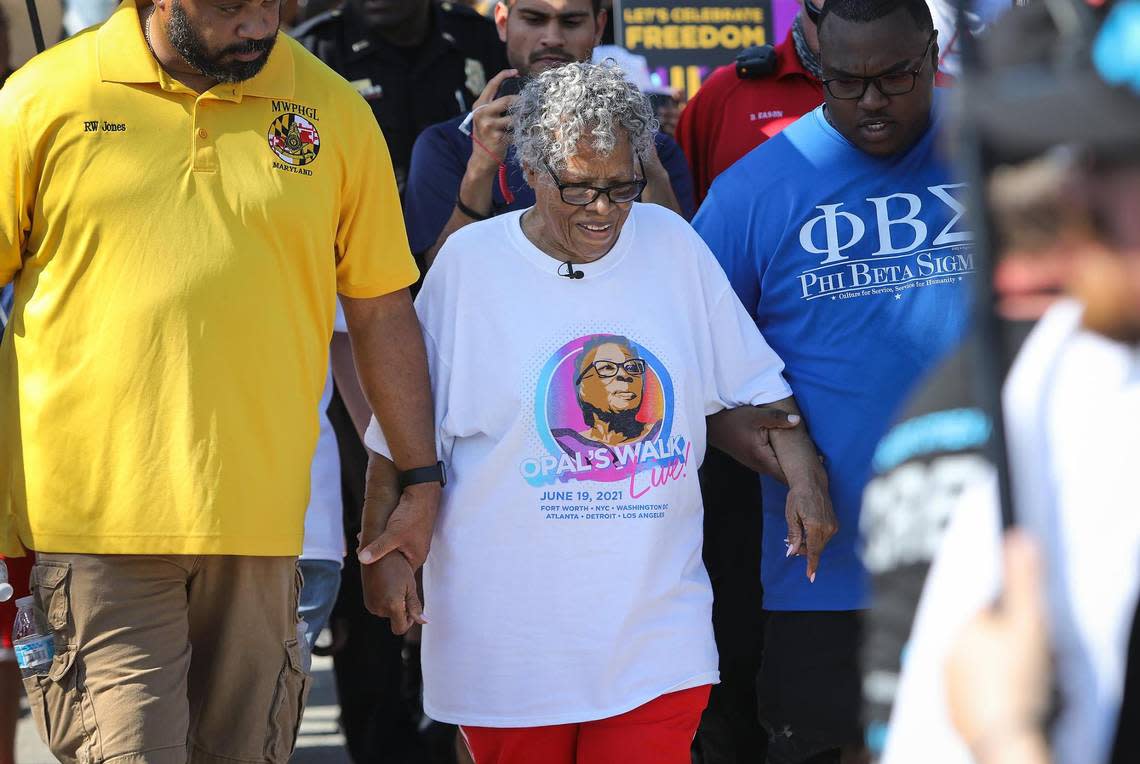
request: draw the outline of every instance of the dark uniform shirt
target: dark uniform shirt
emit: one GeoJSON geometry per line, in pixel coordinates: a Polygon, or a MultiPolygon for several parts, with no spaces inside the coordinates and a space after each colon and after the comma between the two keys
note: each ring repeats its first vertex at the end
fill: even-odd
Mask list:
{"type": "Polygon", "coordinates": [[[492,22],[465,5],[433,2],[431,27],[425,40],[418,46],[406,48],[394,46],[368,30],[349,5],[314,17],[294,30],[291,35],[351,83],[371,105],[389,147],[401,196],[405,189],[413,144],[418,134],[428,126],[467,112],[490,78],[507,66],[505,50],[492,22]]]}

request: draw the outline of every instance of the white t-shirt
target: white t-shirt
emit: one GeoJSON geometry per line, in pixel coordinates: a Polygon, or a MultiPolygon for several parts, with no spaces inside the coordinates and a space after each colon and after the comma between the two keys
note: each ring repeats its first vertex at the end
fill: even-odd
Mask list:
{"type": "MultiPolygon", "coordinates": [[[[327,411],[332,396],[333,382],[330,366],[318,408],[319,433],[311,469],[310,499],[305,516],[303,549],[300,559],[309,560],[326,560],[342,563],[346,552],[344,533],[340,462],[337,442],[327,411]]],[[[346,332],[347,328],[339,300],[336,304],[336,316],[333,331],[346,332]]]]}
{"type": "MultiPolygon", "coordinates": [[[[660,206],[635,204],[612,251],[595,263],[574,266],[584,278],[565,278],[567,267],[538,250],[520,230],[521,211],[465,227],[450,237],[430,271],[417,301],[431,366],[440,452],[450,471],[424,576],[426,620],[423,632],[424,706],[429,717],[444,722],[493,727],[523,727],[582,722],[621,714],[668,692],[718,682],[717,657],[711,623],[712,590],[702,560],[702,508],[697,472],[705,451],[705,416],[727,407],[776,401],[792,394],[781,375],[783,364],[763,340],[710,251],[684,220],[660,206]]],[[[384,448],[375,420],[366,440],[375,450],[384,448]]]]}
{"type": "MultiPolygon", "coordinates": [[[[1079,304],[1067,300],[1053,307],[1035,328],[1019,355],[1003,391],[1017,519],[1040,542],[1045,562],[1048,625],[1062,699],[1060,714],[1052,733],[1053,760],[1059,764],[1097,764],[1108,760],[1121,699],[1131,623],[1140,584],[1140,508],[1134,490],[1140,435],[1140,351],[1081,329],[1079,304]]],[[[962,496],[925,587],[903,673],[883,759],[884,764],[910,764],[916,760],[936,764],[968,764],[972,758],[949,724],[943,675],[946,657],[959,629],[979,608],[993,601],[1000,590],[1000,523],[995,479],[962,496]]]]}

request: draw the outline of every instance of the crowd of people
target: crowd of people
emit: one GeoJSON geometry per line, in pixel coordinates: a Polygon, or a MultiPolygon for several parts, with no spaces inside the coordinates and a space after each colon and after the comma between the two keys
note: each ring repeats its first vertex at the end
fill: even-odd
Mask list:
{"type": "MultiPolygon", "coordinates": [[[[912,764],[916,761],[1111,764],[1140,761],[1140,522],[1128,475],[1140,446],[1140,0],[980,3],[962,34],[927,0],[804,0],[785,38],[717,69],[679,113],[629,53],[612,47],[612,4],[604,0],[501,0],[483,9],[432,0],[125,0],[115,9],[82,2],[64,13],[71,36],[10,74],[0,14],[0,304],[0,545],[17,598],[31,595],[55,641],[50,661],[31,662],[7,634],[0,660],[0,764],[11,760],[21,684],[40,736],[62,763],[287,762],[310,689],[310,653],[332,654],[347,751],[354,762],[912,764]]],[[[0,603],[0,626],[9,629],[17,608],[0,603]]]]}

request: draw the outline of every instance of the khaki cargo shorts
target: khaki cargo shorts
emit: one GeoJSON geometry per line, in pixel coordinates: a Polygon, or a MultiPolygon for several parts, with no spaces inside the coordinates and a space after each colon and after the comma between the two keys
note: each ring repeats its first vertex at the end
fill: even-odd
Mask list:
{"type": "Polygon", "coordinates": [[[83,764],[152,764],[286,762],[292,753],[309,684],[296,631],[300,580],[293,557],[194,556],[49,554],[40,554],[31,576],[31,588],[54,631],[56,655],[48,673],[23,680],[39,733],[60,762],[83,764]]]}

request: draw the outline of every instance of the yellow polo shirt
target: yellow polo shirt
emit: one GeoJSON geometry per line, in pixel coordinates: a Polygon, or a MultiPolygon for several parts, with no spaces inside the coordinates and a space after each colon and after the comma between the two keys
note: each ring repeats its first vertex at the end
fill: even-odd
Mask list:
{"type": "Polygon", "coordinates": [[[350,85],[283,33],[261,73],[242,84],[220,84],[200,96],[163,73],[146,48],[134,0],[127,0],[107,22],[50,49],[13,75],[0,95],[0,284],[15,280],[15,309],[0,351],[0,511],[14,524],[25,547],[52,552],[170,554],[292,555],[299,553],[337,292],[356,299],[378,296],[407,287],[419,276],[408,247],[389,155],[371,110],[350,85]]]}

